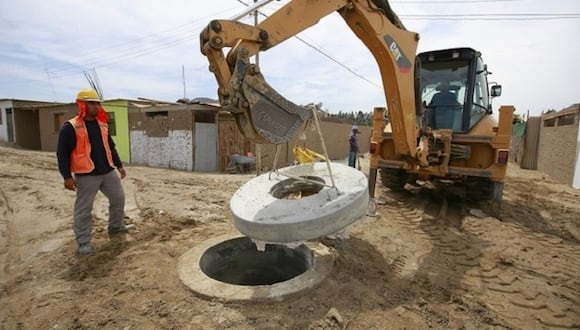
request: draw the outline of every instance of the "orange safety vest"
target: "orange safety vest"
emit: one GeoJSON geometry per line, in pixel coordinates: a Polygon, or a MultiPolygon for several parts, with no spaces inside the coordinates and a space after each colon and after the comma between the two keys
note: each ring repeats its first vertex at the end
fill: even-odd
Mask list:
{"type": "MultiPolygon", "coordinates": [[[[71,173],[84,174],[89,173],[93,171],[95,166],[90,156],[91,152],[91,146],[84,120],[78,116],[68,121],[73,127],[75,131],[76,141],[76,145],[71,154],[71,173]]],[[[97,121],[99,125],[104,147],[109,165],[114,168],[114,162],[113,162],[111,149],[108,140],[109,133],[107,124],[100,121],[97,121]]]]}

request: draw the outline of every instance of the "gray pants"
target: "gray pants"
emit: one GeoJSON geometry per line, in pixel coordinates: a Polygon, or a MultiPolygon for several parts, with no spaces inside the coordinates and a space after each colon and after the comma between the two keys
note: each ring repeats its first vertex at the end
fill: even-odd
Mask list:
{"type": "Polygon", "coordinates": [[[76,236],[76,240],[79,245],[90,242],[91,238],[92,222],[92,210],[95,197],[99,190],[109,199],[109,228],[117,228],[123,226],[125,197],[120,178],[114,170],[106,174],[101,175],[76,176],[77,185],[75,206],[74,207],[74,231],[76,236]]]}

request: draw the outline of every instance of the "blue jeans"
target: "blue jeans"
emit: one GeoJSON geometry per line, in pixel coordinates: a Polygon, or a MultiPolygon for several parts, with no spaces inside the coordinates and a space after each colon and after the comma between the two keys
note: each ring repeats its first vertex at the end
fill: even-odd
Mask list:
{"type": "Polygon", "coordinates": [[[348,166],[355,168],[356,166],[356,164],[357,152],[350,151],[352,152],[349,152],[348,162],[348,166]]]}

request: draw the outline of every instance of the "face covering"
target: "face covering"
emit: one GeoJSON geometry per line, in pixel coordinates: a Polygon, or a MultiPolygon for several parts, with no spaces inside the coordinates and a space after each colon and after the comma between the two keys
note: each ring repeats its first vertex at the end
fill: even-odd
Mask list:
{"type": "MultiPolygon", "coordinates": [[[[78,116],[83,119],[85,118],[87,110],[87,102],[81,99],[77,99],[76,101],[78,108],[78,116]]],[[[108,123],[109,119],[109,118],[106,112],[100,103],[98,105],[98,111],[96,117],[97,120],[104,123],[108,123]]]]}

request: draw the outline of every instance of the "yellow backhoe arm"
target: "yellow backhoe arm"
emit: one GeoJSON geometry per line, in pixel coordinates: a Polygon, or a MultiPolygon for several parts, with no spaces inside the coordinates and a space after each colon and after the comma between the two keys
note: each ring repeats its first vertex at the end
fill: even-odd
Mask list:
{"type": "Polygon", "coordinates": [[[312,116],[310,112],[285,99],[269,86],[257,66],[249,62],[249,57],[273,47],[289,38],[314,25],[322,18],[336,11],[341,15],[348,25],[372,53],[379,65],[394,139],[396,152],[406,158],[412,159],[416,157],[418,129],[416,117],[415,86],[415,56],[419,37],[417,33],[407,31],[385,0],[293,0],[256,26],[225,20],[213,20],[202,32],[200,38],[202,52],[210,61],[210,69],[215,75],[219,86],[218,93],[221,105],[235,116],[239,128],[246,137],[257,143],[270,143],[279,144],[287,141],[295,135],[302,124],[312,116]],[[230,48],[226,56],[222,50],[226,47],[230,48]]]}

